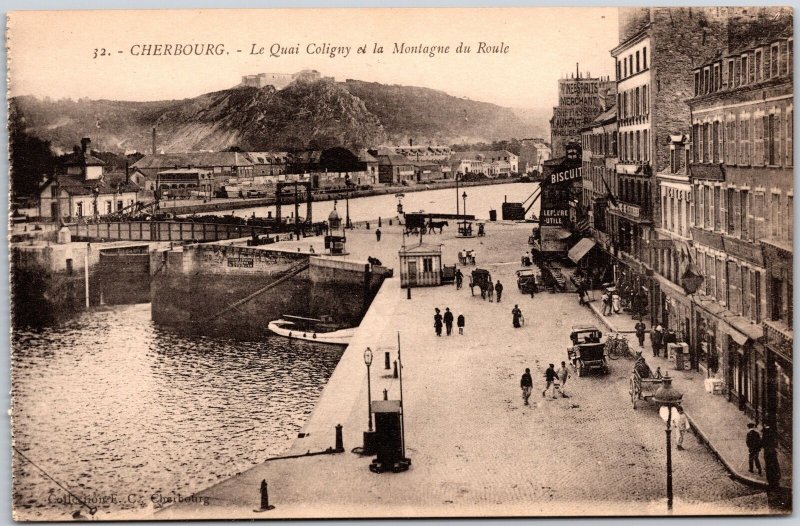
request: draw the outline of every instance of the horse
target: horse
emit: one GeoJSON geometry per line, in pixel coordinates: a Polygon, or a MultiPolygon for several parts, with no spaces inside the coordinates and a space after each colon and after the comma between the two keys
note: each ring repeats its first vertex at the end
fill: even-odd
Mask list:
{"type": "Polygon", "coordinates": [[[441,221],[435,222],[431,220],[428,224],[428,232],[429,234],[433,233],[434,229],[438,228],[439,230],[439,234],[443,233],[442,232],[443,227],[448,226],[449,226],[448,222],[446,221],[441,221]]]}

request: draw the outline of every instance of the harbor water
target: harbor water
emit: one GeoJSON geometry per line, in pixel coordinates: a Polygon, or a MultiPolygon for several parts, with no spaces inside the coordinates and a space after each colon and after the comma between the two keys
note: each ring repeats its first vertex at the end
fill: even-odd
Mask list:
{"type": "MultiPolygon", "coordinates": [[[[459,213],[464,213],[464,206],[466,202],[466,214],[474,215],[477,219],[489,219],[489,210],[496,210],[498,219],[501,218],[501,207],[506,197],[509,202],[524,202],[539,185],[531,182],[439,189],[404,193],[402,198],[389,194],[358,198],[349,200],[349,213],[351,220],[355,222],[375,220],[380,217],[385,219],[397,216],[397,204],[401,201],[405,212],[415,212],[455,214],[458,200],[459,213]],[[466,200],[462,196],[467,193],[466,200]]],[[[314,221],[324,221],[334,208],[334,201],[314,201],[312,205],[312,213],[314,221]]],[[[269,214],[275,215],[275,206],[238,209],[232,212],[234,216],[243,217],[265,217],[269,214]]],[[[336,208],[342,218],[346,216],[348,204],[344,198],[336,202],[336,208]]],[[[294,213],[295,205],[282,205],[281,215],[287,217],[294,213]]],[[[306,215],[306,204],[301,202],[298,209],[301,217],[306,215]]],[[[539,214],[539,203],[537,202],[528,214],[534,213],[539,214]]]]}
{"type": "Polygon", "coordinates": [[[40,468],[78,497],[99,508],[99,514],[135,508],[156,507],[180,496],[184,497],[221,479],[235,474],[284,451],[303,426],[343,352],[340,348],[267,337],[260,342],[180,336],[160,329],[151,322],[149,303],[84,314],[64,326],[39,332],[15,331],[12,340],[12,391],[14,446],[36,466],[13,453],[13,499],[26,516],[67,517],[81,506],[62,489],[44,475],[40,468]]]}

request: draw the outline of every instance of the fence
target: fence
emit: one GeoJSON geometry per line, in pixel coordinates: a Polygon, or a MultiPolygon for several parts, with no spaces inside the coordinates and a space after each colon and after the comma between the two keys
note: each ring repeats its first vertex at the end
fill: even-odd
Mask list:
{"type": "Polygon", "coordinates": [[[214,241],[250,237],[254,232],[258,235],[271,233],[271,229],[267,227],[205,223],[167,221],[157,222],[113,222],[86,224],[76,224],[68,225],[73,238],[112,241],[116,240],[135,241],[214,241]]]}

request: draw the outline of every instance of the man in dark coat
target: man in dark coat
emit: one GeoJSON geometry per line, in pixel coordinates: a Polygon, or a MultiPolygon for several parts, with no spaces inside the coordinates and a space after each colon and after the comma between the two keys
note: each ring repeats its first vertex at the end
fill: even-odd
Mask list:
{"type": "Polygon", "coordinates": [[[447,336],[451,336],[454,318],[454,316],[447,307],[443,317],[443,320],[446,328],[446,332],[447,336]]]}
{"type": "Polygon", "coordinates": [[[522,317],[522,313],[517,304],[512,311],[512,317],[513,327],[515,328],[519,328],[520,326],[520,318],[522,317]]]}
{"type": "Polygon", "coordinates": [[[462,288],[463,280],[463,274],[460,269],[457,269],[455,273],[455,282],[457,290],[462,288]]]}
{"type": "Polygon", "coordinates": [[[639,320],[635,325],[635,332],[641,348],[644,344],[645,336],[646,326],[640,318],[639,320]]]}
{"type": "Polygon", "coordinates": [[[555,389],[555,385],[557,374],[554,368],[554,364],[549,364],[548,368],[545,372],[545,376],[546,386],[542,393],[542,397],[546,397],[545,396],[548,390],[552,389],[552,398],[555,399],[556,398],[555,389]]]}
{"type": "Polygon", "coordinates": [[[500,302],[502,293],[503,291],[503,286],[500,281],[498,279],[494,288],[496,293],[498,303],[500,302]]]}
{"type": "Polygon", "coordinates": [[[533,383],[529,368],[526,368],[521,378],[520,382],[520,386],[522,390],[522,396],[524,401],[524,405],[529,405],[529,398],[531,394],[533,383]]]}
{"type": "Polygon", "coordinates": [[[762,447],[762,441],[761,436],[756,428],[756,424],[752,423],[747,423],[748,431],[746,438],[746,444],[749,454],[748,462],[749,466],[749,472],[753,473],[755,467],[760,476],[762,473],[762,469],[759,458],[759,454],[762,447]]]}
{"type": "Polygon", "coordinates": [[[376,238],[376,239],[379,243],[381,239],[381,235],[382,233],[379,227],[375,232],[376,238]]]}

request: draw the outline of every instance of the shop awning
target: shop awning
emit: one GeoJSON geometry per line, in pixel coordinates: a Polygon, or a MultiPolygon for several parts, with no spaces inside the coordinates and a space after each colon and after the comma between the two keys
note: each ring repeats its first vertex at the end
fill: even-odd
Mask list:
{"type": "Polygon", "coordinates": [[[570,260],[577,264],[581,259],[586,256],[591,249],[596,245],[595,241],[589,238],[582,238],[579,242],[568,251],[568,256],[570,260]]]}
{"type": "Polygon", "coordinates": [[[757,341],[763,337],[763,327],[750,322],[748,319],[741,316],[734,315],[723,317],[725,323],[719,325],[724,332],[730,335],[735,342],[740,345],[745,345],[748,340],[757,341]]]}

